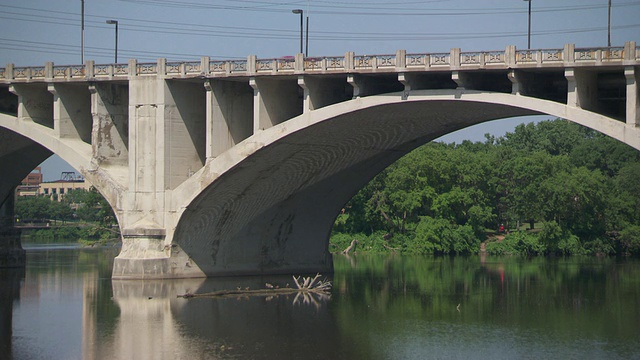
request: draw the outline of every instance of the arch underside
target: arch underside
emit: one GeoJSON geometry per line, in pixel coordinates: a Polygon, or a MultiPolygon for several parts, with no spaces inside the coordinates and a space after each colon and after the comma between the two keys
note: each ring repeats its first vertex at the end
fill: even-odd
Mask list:
{"type": "Polygon", "coordinates": [[[260,149],[215,179],[185,210],[172,240],[209,276],[264,273],[332,272],[332,263],[328,248],[328,240],[335,217],[347,201],[379,172],[413,149],[436,138],[459,129],[490,120],[510,117],[542,114],[528,109],[491,103],[441,100],[417,102],[408,101],[369,107],[335,116],[294,132],[260,149]]]}
{"type": "Polygon", "coordinates": [[[52,152],[36,142],[10,130],[0,127],[0,167],[2,174],[0,177],[0,206],[8,197],[12,195],[16,186],[20,185],[21,181],[37,166],[53,154],[52,152]]]}
{"type": "MultiPolygon", "coordinates": [[[[5,136],[7,140],[0,143],[0,156],[4,155],[4,152],[11,153],[7,158],[4,163],[0,163],[0,169],[17,169],[11,171],[14,177],[9,182],[15,187],[28,173],[54,153],[82,174],[105,198],[115,210],[119,208],[118,204],[119,198],[123,191],[122,182],[123,175],[115,168],[108,169],[96,167],[91,161],[91,145],[72,139],[61,139],[55,136],[52,130],[32,121],[22,121],[11,115],[0,113],[0,136],[5,136]]],[[[4,176],[0,185],[4,185],[4,176]]],[[[117,218],[120,212],[116,211],[117,218]]]]}

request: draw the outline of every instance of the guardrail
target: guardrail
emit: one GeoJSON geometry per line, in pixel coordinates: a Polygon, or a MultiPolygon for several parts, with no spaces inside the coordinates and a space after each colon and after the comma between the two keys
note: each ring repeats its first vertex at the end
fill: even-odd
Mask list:
{"type": "Polygon", "coordinates": [[[456,48],[447,53],[408,54],[403,50],[397,51],[395,55],[359,55],[349,52],[342,56],[312,57],[304,58],[301,53],[293,57],[286,57],[271,59],[258,59],[254,56],[250,56],[245,60],[214,60],[204,56],[200,61],[172,62],[161,59],[154,63],[138,63],[135,59],[123,64],[95,64],[92,60],[83,65],[54,65],[48,62],[45,66],[17,67],[12,64],[0,69],[0,81],[47,80],[45,81],[126,78],[132,76],[158,75],[173,77],[190,77],[243,76],[259,74],[294,74],[336,72],[401,71],[486,68],[504,68],[538,66],[565,66],[598,64],[633,63],[640,61],[640,49],[635,42],[628,42],[622,47],[586,48],[575,48],[573,44],[568,44],[562,49],[516,50],[515,46],[509,46],[503,51],[488,51],[462,52],[456,48]]]}

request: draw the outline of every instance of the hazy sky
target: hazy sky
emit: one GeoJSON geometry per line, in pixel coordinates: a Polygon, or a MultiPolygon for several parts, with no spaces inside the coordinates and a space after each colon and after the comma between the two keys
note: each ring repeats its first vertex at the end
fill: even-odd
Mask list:
{"type": "MultiPolygon", "coordinates": [[[[462,51],[501,50],[510,44],[522,49],[527,47],[528,2],[521,0],[373,0],[290,1],[278,0],[85,0],[85,59],[101,64],[114,62],[114,26],[104,22],[110,19],[119,21],[119,63],[135,57],[140,62],[154,62],[162,56],[170,60],[195,60],[203,56],[220,59],[241,58],[255,54],[259,59],[294,55],[299,49],[300,17],[290,11],[299,8],[309,17],[309,56],[341,55],[350,50],[358,54],[392,54],[400,48],[410,53],[445,52],[458,46],[462,51]]],[[[61,65],[81,63],[81,0],[0,0],[0,64],[13,63],[18,66],[41,65],[48,61],[61,65]]],[[[531,34],[531,48],[536,49],[562,48],[566,43],[574,43],[578,47],[600,47],[607,46],[608,0],[531,0],[532,9],[531,34]]],[[[640,42],[640,1],[612,0],[611,15],[611,46],[622,46],[626,40],[640,42]]],[[[486,131],[500,136],[528,117],[490,122],[446,137],[444,141],[481,140],[486,131]]],[[[60,171],[67,171],[58,159],[48,160],[44,170],[46,180],[58,179],[60,171]]]]}

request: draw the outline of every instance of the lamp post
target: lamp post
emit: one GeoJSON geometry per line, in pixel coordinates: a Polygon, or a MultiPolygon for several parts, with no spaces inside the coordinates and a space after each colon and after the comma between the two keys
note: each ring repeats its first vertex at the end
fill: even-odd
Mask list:
{"type": "Polygon", "coordinates": [[[111,25],[115,25],[115,63],[119,62],[118,61],[118,21],[114,20],[107,20],[106,23],[111,25]]]}
{"type": "Polygon", "coordinates": [[[303,10],[301,9],[296,9],[292,10],[292,13],[301,15],[300,16],[300,53],[303,53],[303,10]]]}
{"type": "Polygon", "coordinates": [[[528,44],[527,49],[531,49],[531,4],[532,0],[524,0],[524,1],[528,2],[528,44]]]}
{"type": "Polygon", "coordinates": [[[610,0],[608,2],[608,43],[607,41],[608,47],[611,47],[611,5],[612,1],[610,0]]]}
{"type": "Polygon", "coordinates": [[[84,0],[81,0],[81,64],[84,64],[84,30],[85,26],[84,20],[85,4],[84,0]]]}

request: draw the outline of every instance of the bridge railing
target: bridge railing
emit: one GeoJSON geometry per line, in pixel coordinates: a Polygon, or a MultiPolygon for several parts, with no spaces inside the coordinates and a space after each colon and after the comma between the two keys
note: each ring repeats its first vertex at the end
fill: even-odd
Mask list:
{"type": "Polygon", "coordinates": [[[408,54],[402,49],[395,54],[377,55],[357,55],[349,51],[343,56],[310,57],[304,58],[301,53],[295,56],[269,59],[258,59],[254,56],[239,60],[217,60],[204,57],[199,61],[168,61],[162,58],[153,63],[138,63],[135,59],[123,64],[95,64],[92,60],[83,65],[67,65],[61,66],[48,63],[44,66],[18,67],[10,64],[0,69],[0,81],[57,81],[122,78],[151,75],[173,77],[224,76],[248,76],[260,74],[293,74],[339,72],[385,72],[444,70],[448,69],[503,68],[539,66],[571,66],[616,64],[620,63],[637,65],[640,60],[640,49],[635,42],[628,42],[622,47],[584,48],[575,48],[573,44],[568,44],[562,49],[516,50],[515,46],[509,46],[503,51],[485,51],[463,52],[456,48],[447,53],[428,53],[408,54]]]}

